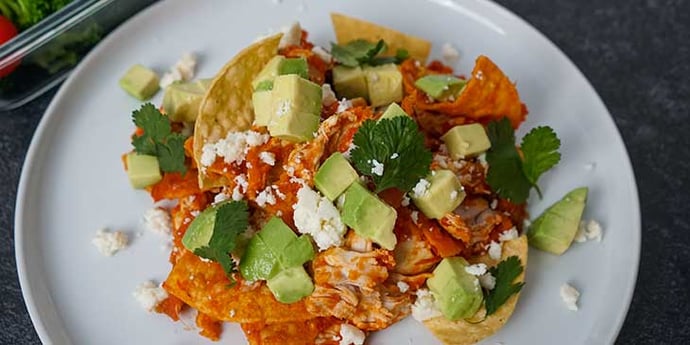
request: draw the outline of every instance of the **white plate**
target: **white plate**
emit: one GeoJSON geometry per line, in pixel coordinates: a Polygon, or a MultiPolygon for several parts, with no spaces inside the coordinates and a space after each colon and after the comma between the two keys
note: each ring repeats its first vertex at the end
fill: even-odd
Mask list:
{"type": "MultiPolygon", "coordinates": [[[[570,189],[586,184],[592,190],[585,217],[598,219],[604,226],[604,241],[575,244],[562,258],[531,250],[525,289],[515,312],[508,324],[486,344],[612,344],[623,322],[635,284],[640,248],[640,217],[636,187],[627,152],[609,114],[590,84],[564,54],[531,26],[494,3],[482,1],[399,1],[395,3],[368,0],[328,2],[320,1],[201,1],[169,0],[156,5],[137,15],[102,42],[79,66],[57,94],[39,126],[28,153],[19,188],[15,229],[17,264],[24,297],[39,336],[46,344],[192,344],[211,343],[196,334],[192,323],[173,323],[164,315],[145,313],[131,295],[136,286],[147,279],[163,280],[169,270],[166,253],[160,248],[162,239],[151,233],[135,234],[144,231],[139,221],[144,211],[152,205],[147,194],[130,189],[119,156],[130,149],[129,136],[133,129],[129,113],[140,105],[117,87],[117,80],[128,67],[137,62],[165,71],[183,52],[192,51],[201,54],[199,77],[211,77],[228,58],[260,35],[299,19],[317,44],[325,45],[333,39],[328,12],[340,11],[434,40],[434,56],[439,57],[441,44],[449,42],[459,48],[462,56],[458,71],[470,72],[476,55],[485,54],[492,58],[517,84],[521,96],[531,113],[520,134],[539,123],[553,126],[563,141],[563,161],[541,181],[545,199],[531,198],[530,212],[535,215],[570,189]],[[130,247],[111,258],[102,257],[90,242],[98,228],[126,229],[133,239],[130,247]],[[559,287],[565,282],[573,283],[582,293],[579,312],[567,311],[559,296],[559,287]]],[[[372,337],[370,344],[436,344],[432,335],[410,318],[372,337]]],[[[224,337],[236,345],[244,340],[238,325],[226,325],[224,337]]]]}

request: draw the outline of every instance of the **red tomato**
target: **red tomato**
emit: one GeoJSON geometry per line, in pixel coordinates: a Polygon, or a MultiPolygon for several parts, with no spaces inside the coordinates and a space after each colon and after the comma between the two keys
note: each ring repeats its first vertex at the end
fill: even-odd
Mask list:
{"type": "MultiPolygon", "coordinates": [[[[19,33],[13,23],[6,18],[0,15],[0,46],[14,37],[19,33]]],[[[9,74],[16,69],[20,62],[20,60],[18,60],[5,67],[0,69],[0,78],[7,76],[9,74]]]]}

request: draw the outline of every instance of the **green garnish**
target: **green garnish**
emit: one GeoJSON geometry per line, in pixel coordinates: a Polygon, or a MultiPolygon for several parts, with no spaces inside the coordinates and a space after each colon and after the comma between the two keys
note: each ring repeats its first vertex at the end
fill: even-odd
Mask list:
{"type": "Polygon", "coordinates": [[[399,63],[408,58],[409,54],[406,50],[402,49],[397,50],[395,56],[391,57],[378,57],[376,56],[386,50],[386,45],[383,40],[373,43],[362,39],[358,39],[347,43],[343,45],[332,43],[332,47],[331,52],[335,59],[342,64],[349,67],[356,67],[362,65],[380,65],[390,63],[399,63]]]}
{"type": "Polygon", "coordinates": [[[228,277],[232,279],[231,274],[236,271],[235,264],[229,254],[237,246],[237,238],[247,229],[249,216],[247,203],[242,201],[234,201],[221,205],[218,209],[215,218],[213,233],[207,245],[193,251],[196,255],[219,263],[228,277]]]}
{"type": "Polygon", "coordinates": [[[485,298],[486,316],[493,314],[499,308],[514,294],[518,293],[524,285],[524,282],[512,283],[524,270],[520,260],[517,256],[511,256],[502,261],[495,267],[490,268],[489,271],[496,279],[496,283],[494,289],[490,290],[485,290],[485,298]]]}
{"type": "Polygon", "coordinates": [[[170,120],[150,103],[145,103],[139,110],[135,110],[132,114],[132,118],[135,125],[143,130],[143,135],[139,136],[134,135],[132,138],[132,144],[137,153],[142,154],[155,156],[158,158],[161,170],[165,172],[179,172],[183,174],[186,172],[185,159],[184,142],[186,138],[182,134],[172,132],[171,127],[170,120]]]}
{"type": "Polygon", "coordinates": [[[272,90],[273,86],[273,81],[271,80],[265,80],[258,83],[254,91],[265,91],[272,90]]]}
{"type": "Polygon", "coordinates": [[[549,127],[536,127],[522,139],[522,146],[524,161],[520,156],[515,146],[515,134],[511,124],[507,117],[499,121],[493,121],[488,124],[487,133],[491,142],[491,148],[485,153],[489,168],[486,180],[493,190],[502,197],[510,200],[515,203],[523,203],[528,199],[530,188],[535,187],[541,197],[541,193],[536,183],[540,175],[558,163],[561,154],[556,151],[560,146],[560,141],[553,130],[549,127]]]}
{"type": "Polygon", "coordinates": [[[406,116],[399,116],[388,119],[382,119],[378,122],[371,120],[365,121],[354,136],[353,143],[356,147],[351,152],[352,161],[356,169],[362,174],[371,177],[376,186],[376,193],[392,187],[396,187],[405,193],[413,188],[419,180],[429,174],[432,154],[424,145],[424,138],[415,121],[406,116]]]}

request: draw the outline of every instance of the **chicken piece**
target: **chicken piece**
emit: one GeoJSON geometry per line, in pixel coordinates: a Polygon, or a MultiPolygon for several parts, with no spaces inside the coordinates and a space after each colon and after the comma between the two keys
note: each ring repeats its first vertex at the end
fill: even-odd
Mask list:
{"type": "Polygon", "coordinates": [[[394,259],[388,251],[382,249],[378,249],[367,253],[360,253],[346,250],[340,247],[333,247],[317,256],[313,263],[314,275],[314,279],[317,284],[328,284],[332,286],[341,285],[351,285],[363,289],[372,289],[387,279],[388,275],[388,268],[392,268],[395,264],[394,259]]]}
{"type": "Polygon", "coordinates": [[[466,224],[462,217],[456,214],[452,213],[448,213],[439,219],[439,223],[443,229],[456,239],[460,240],[464,243],[469,243],[472,235],[470,227],[466,224]]]}
{"type": "Polygon", "coordinates": [[[398,215],[396,220],[395,231],[398,242],[393,252],[394,254],[396,265],[392,271],[408,275],[412,275],[429,271],[441,259],[434,252],[429,242],[425,240],[420,220],[424,215],[418,213],[416,222],[411,219],[411,211],[405,207],[401,207],[397,209],[398,215]]]}
{"type": "Polygon", "coordinates": [[[372,241],[358,235],[353,231],[349,231],[345,237],[345,247],[357,252],[364,253],[373,251],[373,245],[372,241]]]}

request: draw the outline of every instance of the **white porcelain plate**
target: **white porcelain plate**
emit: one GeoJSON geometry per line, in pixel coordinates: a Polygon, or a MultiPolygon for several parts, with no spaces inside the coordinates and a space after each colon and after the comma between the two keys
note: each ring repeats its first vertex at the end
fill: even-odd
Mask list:
{"type": "MultiPolygon", "coordinates": [[[[517,84],[522,99],[528,106],[531,114],[518,135],[523,135],[527,129],[540,124],[552,125],[562,140],[563,161],[540,180],[545,198],[531,197],[530,212],[535,215],[574,187],[589,186],[591,192],[584,218],[593,218],[604,224],[603,242],[576,243],[560,258],[531,249],[524,291],[515,312],[506,326],[485,344],[612,344],[623,322],[636,281],[640,243],[640,217],[635,180],[623,142],[605,106],[585,78],[564,54],[531,26],[492,2],[475,0],[399,1],[272,1],[172,0],[159,3],[136,16],[103,41],[79,66],[57,94],[39,126],[27,156],[18,193],[15,231],[17,263],[24,297],[38,333],[45,344],[200,344],[211,343],[197,334],[192,321],[173,323],[165,315],[146,313],[131,295],[137,285],[147,280],[163,281],[170,267],[160,237],[143,229],[140,220],[144,211],[152,206],[147,194],[130,188],[119,157],[130,149],[131,111],[141,105],[118,88],[117,81],[128,67],[138,62],[165,71],[185,52],[192,51],[201,55],[198,77],[210,77],[238,51],[259,36],[299,19],[314,42],[326,46],[334,39],[328,12],[339,11],[430,39],[434,44],[433,56],[439,58],[442,45],[447,42],[458,48],[462,56],[456,70],[469,73],[478,54],[485,54],[495,61],[517,84]],[[103,257],[90,242],[96,231],[103,226],[129,232],[132,246],[112,257],[103,257]],[[559,287],[567,281],[581,291],[579,312],[568,311],[559,297],[559,287]]],[[[409,318],[371,337],[369,344],[437,344],[436,339],[417,322],[409,318]]],[[[241,344],[245,340],[238,325],[226,325],[223,343],[241,344]]]]}

